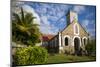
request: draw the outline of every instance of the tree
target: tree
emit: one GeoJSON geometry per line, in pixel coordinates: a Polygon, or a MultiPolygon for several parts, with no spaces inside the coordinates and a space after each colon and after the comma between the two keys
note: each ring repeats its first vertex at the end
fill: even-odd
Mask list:
{"type": "Polygon", "coordinates": [[[40,39],[39,38],[41,34],[40,34],[38,26],[40,25],[34,23],[33,20],[36,18],[31,14],[33,13],[24,12],[23,8],[21,6],[21,12],[19,13],[13,13],[12,26],[12,40],[18,42],[23,43],[21,44],[31,45],[35,45],[35,43],[40,42],[40,39]]]}
{"type": "Polygon", "coordinates": [[[96,40],[95,39],[90,41],[89,41],[85,47],[89,56],[96,56],[96,40]]]}

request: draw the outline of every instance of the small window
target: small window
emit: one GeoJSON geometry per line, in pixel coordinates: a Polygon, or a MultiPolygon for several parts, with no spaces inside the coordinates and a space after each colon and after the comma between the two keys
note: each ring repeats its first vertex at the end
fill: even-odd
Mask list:
{"type": "Polygon", "coordinates": [[[79,34],[78,33],[78,26],[76,24],[75,29],[75,33],[79,34]]]}
{"type": "Polygon", "coordinates": [[[74,32],[75,34],[79,34],[79,29],[77,24],[75,24],[74,28],[74,32]]]}
{"type": "Polygon", "coordinates": [[[65,41],[65,46],[68,46],[68,38],[66,36],[65,41]]]}
{"type": "Polygon", "coordinates": [[[75,33],[78,34],[78,27],[79,26],[75,25],[75,33]]]}

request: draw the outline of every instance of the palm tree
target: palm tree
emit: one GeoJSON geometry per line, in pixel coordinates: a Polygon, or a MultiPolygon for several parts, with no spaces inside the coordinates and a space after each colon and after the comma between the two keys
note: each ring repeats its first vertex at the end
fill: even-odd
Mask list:
{"type": "Polygon", "coordinates": [[[14,20],[13,18],[12,23],[12,39],[13,37],[14,41],[18,41],[25,44],[30,45],[34,44],[39,41],[40,34],[38,26],[40,25],[34,23],[33,20],[36,18],[34,17],[33,16],[31,13],[24,12],[22,6],[21,8],[21,12],[19,14],[15,13],[13,13],[14,20]]]}

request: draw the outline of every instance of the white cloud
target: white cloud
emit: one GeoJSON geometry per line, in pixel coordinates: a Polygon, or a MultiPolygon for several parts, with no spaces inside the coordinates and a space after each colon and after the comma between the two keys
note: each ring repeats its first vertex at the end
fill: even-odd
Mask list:
{"type": "Polygon", "coordinates": [[[90,36],[94,36],[96,31],[95,28],[95,21],[94,20],[90,20],[86,19],[82,21],[82,25],[87,31],[88,33],[89,31],[90,36]],[[91,27],[91,25],[92,25],[92,26],[91,27]]]}
{"type": "Polygon", "coordinates": [[[50,24],[50,22],[48,22],[48,18],[47,17],[43,15],[42,17],[41,15],[41,22],[45,25],[49,26],[50,24]]]}
{"type": "Polygon", "coordinates": [[[64,5],[52,4],[41,4],[43,3],[40,4],[36,6],[38,9],[36,9],[36,13],[37,12],[41,15],[45,15],[46,14],[48,18],[49,18],[54,21],[58,20],[60,17],[64,16],[67,12],[66,11],[68,10],[69,6],[68,5],[64,5]]]}
{"type": "Polygon", "coordinates": [[[78,6],[74,6],[73,8],[73,12],[74,11],[80,14],[81,13],[85,10],[85,6],[80,6],[82,5],[78,6]]]}
{"type": "Polygon", "coordinates": [[[86,31],[90,33],[90,30],[92,29],[88,28],[89,24],[90,21],[87,19],[86,19],[82,21],[82,25],[85,29],[86,31]]]}
{"type": "Polygon", "coordinates": [[[86,18],[90,18],[90,17],[94,16],[94,13],[89,13],[86,17],[86,18]]]}
{"type": "Polygon", "coordinates": [[[12,12],[16,12],[16,13],[20,12],[19,6],[20,8],[23,4],[24,6],[24,2],[17,2],[13,1],[11,7],[12,5],[12,10],[11,8],[12,12]]]}
{"type": "Polygon", "coordinates": [[[37,24],[41,25],[40,24],[40,19],[38,15],[31,6],[24,4],[24,2],[16,2],[12,3],[16,5],[14,6],[13,4],[12,11],[12,12],[19,13],[21,11],[20,7],[24,7],[23,8],[24,11],[32,13],[35,18],[36,16],[36,19],[34,19],[34,23],[37,24]]]}
{"type": "MultiPolygon", "coordinates": [[[[48,18],[50,18],[50,19],[55,20],[56,19],[57,20],[58,17],[57,16],[55,16],[54,15],[52,16],[48,14],[48,16],[47,15],[43,15],[46,14],[47,11],[47,8],[51,8],[50,6],[46,6],[46,8],[44,8],[44,6],[42,6],[42,8],[39,8],[40,9],[34,10],[34,8],[31,7],[32,7],[23,3],[19,3],[17,4],[17,7],[14,8],[13,12],[19,13],[21,10],[20,10],[20,7],[23,7],[23,9],[25,12],[31,12],[35,18],[36,17],[36,19],[34,20],[36,23],[40,25],[39,29],[40,28],[40,30],[42,33],[44,33],[44,34],[56,34],[58,32],[58,28],[56,27],[53,24],[50,23],[50,21],[48,21],[48,18]],[[39,17],[39,15],[35,11],[37,11],[40,14],[42,15],[39,17]],[[40,23],[41,22],[41,23],[40,23]]],[[[56,13],[56,10],[52,8],[52,10],[51,10],[51,14],[53,13],[54,14],[56,13]],[[53,13],[54,12],[54,13],[53,13]]]]}
{"type": "Polygon", "coordinates": [[[52,34],[56,35],[58,31],[59,30],[55,27],[54,26],[50,27],[45,26],[41,26],[41,27],[40,31],[44,34],[52,34]]]}
{"type": "MultiPolygon", "coordinates": [[[[55,22],[59,22],[60,21],[60,22],[63,22],[58,24],[62,24],[65,20],[61,18],[63,16],[66,14],[65,11],[68,9],[68,6],[65,5],[59,6],[59,5],[53,5],[53,4],[49,4],[49,5],[48,4],[38,4],[42,6],[39,6],[39,8],[35,10],[35,11],[40,14],[41,25],[40,25],[40,29],[42,33],[45,33],[45,34],[57,34],[59,29],[60,28],[54,25],[55,22]],[[57,21],[60,17],[61,19],[59,21],[57,21]],[[53,21],[53,23],[51,24],[51,21],[53,21]],[[48,20],[51,20],[51,21],[48,20]],[[64,9],[64,8],[66,8],[64,9]],[[67,9],[65,10],[65,9],[67,9]]],[[[36,7],[38,7],[38,5],[36,7]]]]}
{"type": "Polygon", "coordinates": [[[41,22],[42,22],[40,26],[40,31],[45,34],[57,34],[58,30],[59,29],[52,24],[49,23],[51,22],[49,22],[47,17],[45,16],[41,16],[41,22]]]}
{"type": "Polygon", "coordinates": [[[95,27],[95,20],[91,20],[85,19],[82,21],[82,25],[87,28],[89,25],[93,25],[91,26],[95,27]]]}
{"type": "Polygon", "coordinates": [[[36,19],[34,19],[34,21],[35,23],[40,25],[40,19],[38,15],[34,10],[33,8],[28,5],[24,5],[22,6],[24,11],[32,13],[34,17],[36,17],[36,19]]]}
{"type": "Polygon", "coordinates": [[[87,27],[89,23],[89,20],[85,19],[87,20],[83,20],[82,22],[85,27],[87,27]]]}

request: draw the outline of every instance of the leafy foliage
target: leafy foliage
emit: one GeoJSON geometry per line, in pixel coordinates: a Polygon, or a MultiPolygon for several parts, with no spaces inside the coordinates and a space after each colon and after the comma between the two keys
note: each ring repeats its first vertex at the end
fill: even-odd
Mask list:
{"type": "Polygon", "coordinates": [[[96,40],[92,40],[89,42],[88,43],[85,48],[86,48],[86,49],[88,53],[88,55],[94,55],[95,57],[96,49],[96,40]]]}
{"type": "Polygon", "coordinates": [[[22,65],[35,64],[41,64],[46,62],[48,55],[47,50],[45,48],[34,46],[35,47],[28,46],[30,47],[23,48],[19,48],[17,49],[15,54],[13,58],[14,60],[14,65],[22,65]]]}
{"type": "Polygon", "coordinates": [[[12,40],[16,42],[18,42],[29,45],[35,45],[35,43],[40,42],[40,38],[39,38],[41,35],[39,31],[38,25],[39,27],[39,25],[34,23],[33,20],[34,22],[35,17],[33,17],[33,14],[29,13],[23,11],[23,8],[21,8],[21,12],[19,13],[13,13],[12,26],[12,40]]]}

